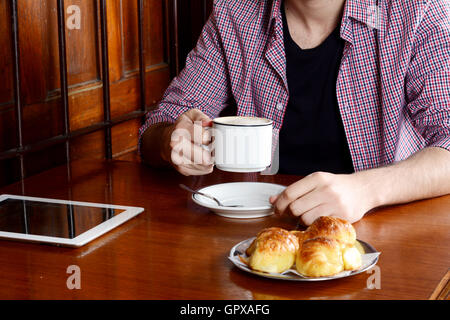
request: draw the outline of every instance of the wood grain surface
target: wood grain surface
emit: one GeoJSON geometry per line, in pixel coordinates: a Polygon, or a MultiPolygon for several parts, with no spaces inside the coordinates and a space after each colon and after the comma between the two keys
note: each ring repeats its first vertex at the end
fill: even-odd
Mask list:
{"type": "Polygon", "coordinates": [[[450,269],[441,280],[440,282],[433,293],[430,297],[429,300],[450,300],[450,269]]]}
{"type": "Polygon", "coordinates": [[[70,168],[64,166],[55,168],[10,186],[0,189],[0,193],[7,193],[145,207],[142,214],[85,246],[77,249],[0,240],[0,299],[429,299],[450,266],[450,196],[378,209],[370,213],[361,221],[354,224],[359,238],[373,245],[381,254],[379,262],[380,289],[368,289],[368,283],[374,274],[365,272],[352,277],[322,282],[291,282],[262,278],[245,273],[234,267],[227,259],[228,252],[236,243],[253,236],[264,227],[275,226],[294,228],[297,221],[289,216],[272,216],[258,219],[236,220],[220,217],[194,204],[187,193],[177,186],[181,182],[193,188],[233,181],[261,181],[287,185],[299,179],[295,176],[262,176],[258,174],[234,174],[218,171],[203,177],[184,177],[171,170],[156,170],[134,162],[118,161],[109,162],[80,160],[71,164],[70,168]],[[69,276],[66,272],[69,265],[78,265],[81,271],[81,289],[69,290],[65,284],[69,276]]]}

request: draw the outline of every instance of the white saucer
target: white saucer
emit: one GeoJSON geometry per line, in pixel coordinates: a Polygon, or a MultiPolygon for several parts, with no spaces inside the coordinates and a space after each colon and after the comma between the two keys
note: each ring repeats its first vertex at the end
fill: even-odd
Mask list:
{"type": "Polygon", "coordinates": [[[193,201],[200,206],[205,207],[217,214],[223,217],[244,219],[264,217],[273,214],[273,209],[269,201],[269,197],[281,193],[286,187],[281,185],[268,183],[250,182],[237,182],[233,183],[227,183],[214,185],[197,190],[216,198],[225,205],[241,205],[244,207],[220,207],[212,200],[203,196],[196,194],[192,196],[193,201]]]}

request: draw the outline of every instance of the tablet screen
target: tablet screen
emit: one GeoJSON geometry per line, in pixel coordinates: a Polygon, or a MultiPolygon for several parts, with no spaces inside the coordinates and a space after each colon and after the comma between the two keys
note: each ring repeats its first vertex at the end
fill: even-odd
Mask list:
{"type": "Polygon", "coordinates": [[[36,201],[12,199],[10,198],[0,202],[0,231],[54,237],[72,239],[107,220],[124,211],[124,210],[86,206],[54,203],[36,201]]]}

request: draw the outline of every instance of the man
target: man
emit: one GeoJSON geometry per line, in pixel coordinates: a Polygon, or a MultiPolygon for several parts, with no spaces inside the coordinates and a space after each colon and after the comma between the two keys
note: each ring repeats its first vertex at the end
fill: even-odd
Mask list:
{"type": "MultiPolygon", "coordinates": [[[[334,215],[355,223],[375,207],[450,194],[450,40],[448,0],[399,1],[393,0],[217,0],[196,47],[188,56],[185,69],[173,80],[157,110],[149,114],[147,122],[141,129],[141,153],[145,162],[154,165],[172,164],[183,175],[200,175],[212,172],[211,154],[192,140],[170,140],[175,129],[185,129],[193,135],[196,121],[206,128],[233,99],[237,102],[237,115],[260,116],[273,120],[275,136],[280,144],[280,172],[307,175],[303,179],[287,187],[284,192],[269,199],[278,213],[291,212],[309,226],[318,216],[334,215]],[[184,156],[204,158],[201,164],[183,161],[184,156]],[[193,151],[183,153],[178,150],[193,151]]],[[[202,143],[209,143],[206,133],[202,143]]]]}

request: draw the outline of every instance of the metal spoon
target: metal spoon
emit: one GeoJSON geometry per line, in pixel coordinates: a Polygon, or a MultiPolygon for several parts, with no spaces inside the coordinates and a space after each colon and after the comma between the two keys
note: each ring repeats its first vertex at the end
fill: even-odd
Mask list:
{"type": "Polygon", "coordinates": [[[202,196],[206,197],[214,201],[219,205],[217,206],[226,207],[243,207],[243,205],[225,205],[221,203],[218,199],[212,196],[192,189],[183,184],[179,184],[179,185],[181,188],[194,194],[198,194],[202,196]]]}

